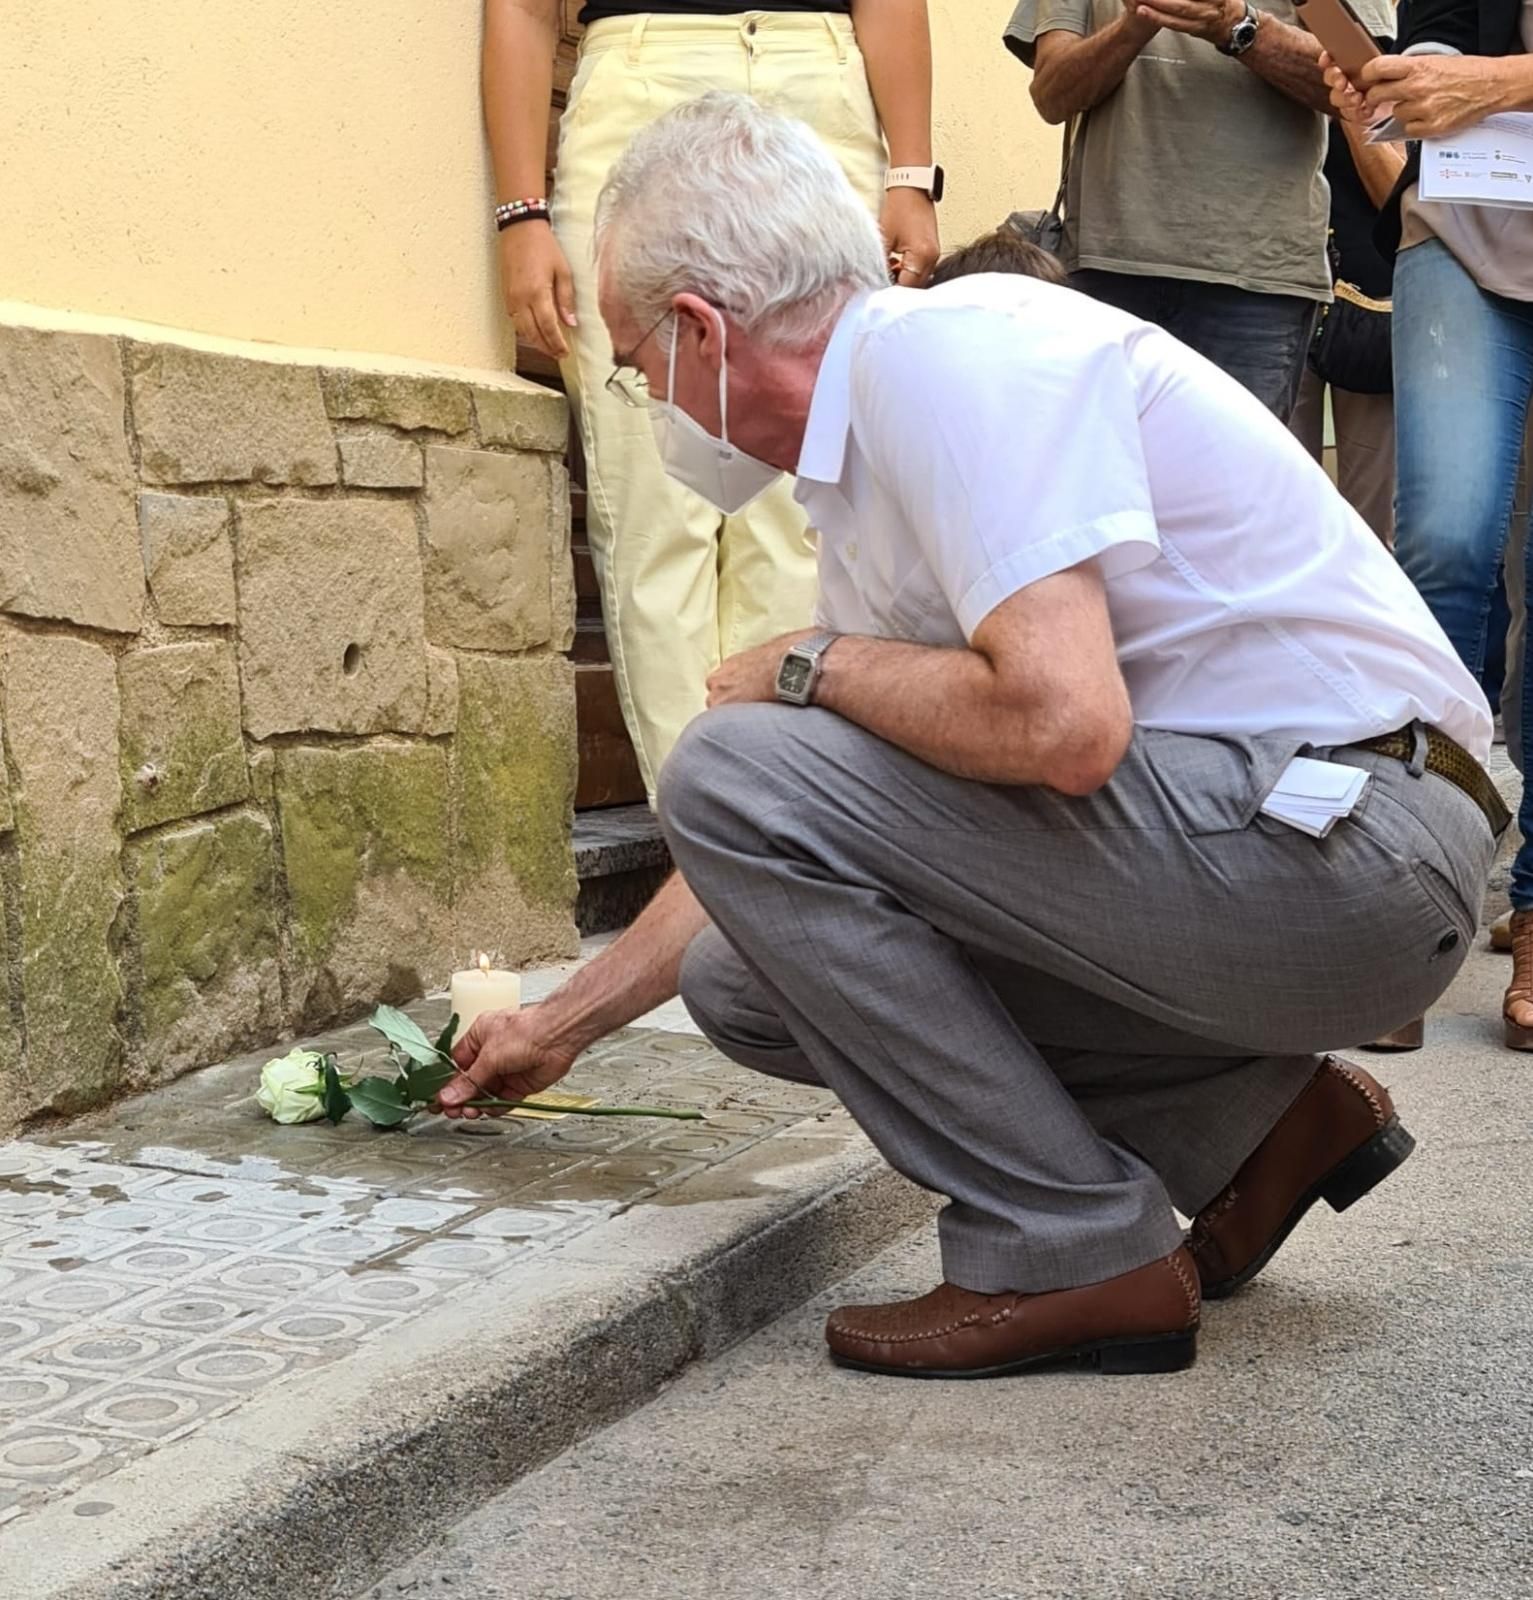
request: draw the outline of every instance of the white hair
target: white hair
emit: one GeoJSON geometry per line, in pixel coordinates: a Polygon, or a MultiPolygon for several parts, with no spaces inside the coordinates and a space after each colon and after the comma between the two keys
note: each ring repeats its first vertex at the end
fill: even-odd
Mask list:
{"type": "Polygon", "coordinates": [[[610,173],[596,205],[596,253],[637,323],[647,326],[661,320],[677,293],[692,292],[727,311],[744,329],[775,343],[797,347],[823,333],[850,292],[888,286],[885,252],[876,223],[819,137],[804,123],[764,108],[748,96],[714,91],[678,107],[636,135],[610,173]]]}

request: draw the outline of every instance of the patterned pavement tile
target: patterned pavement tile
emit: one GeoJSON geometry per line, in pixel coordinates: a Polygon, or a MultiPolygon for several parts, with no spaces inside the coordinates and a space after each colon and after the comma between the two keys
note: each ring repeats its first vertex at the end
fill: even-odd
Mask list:
{"type": "Polygon", "coordinates": [[[185,1383],[167,1383],[136,1376],[107,1386],[49,1415],[49,1425],[90,1430],[95,1433],[153,1442],[167,1442],[188,1432],[196,1426],[233,1409],[239,1400],[219,1390],[197,1388],[185,1383]]]}
{"type": "Polygon", "coordinates": [[[39,1498],[45,1491],[77,1487],[99,1478],[143,1454],[147,1448],[144,1443],[110,1434],[100,1429],[71,1429],[45,1422],[24,1424],[0,1434],[0,1481],[11,1480],[21,1492],[22,1501],[39,1498]]]}
{"type": "Polygon", "coordinates": [[[61,1337],[77,1328],[77,1323],[73,1319],[62,1316],[53,1317],[37,1314],[23,1314],[7,1306],[0,1313],[0,1361],[44,1345],[52,1338],[61,1337]]]}
{"type": "MultiPolygon", "coordinates": [[[[285,1128],[268,1123],[252,1102],[255,1079],[267,1051],[207,1070],[46,1138],[0,1144],[0,1526],[180,1438],[281,1380],[358,1353],[466,1288],[513,1273],[531,1283],[561,1247],[635,1204],[645,1203],[835,1103],[828,1091],[760,1079],[723,1061],[700,1036],[629,1028],[578,1062],[567,1087],[610,1104],[652,1103],[704,1109],[706,1123],[571,1118],[458,1124],[423,1116],[401,1131],[382,1133],[358,1121],[285,1128]]],[[[364,1027],[342,1029],[312,1043],[340,1051],[349,1067],[377,1057],[376,1036],[364,1027]]],[[[430,1030],[446,1018],[437,1000],[415,1011],[430,1030]]]]}
{"type": "Polygon", "coordinates": [[[191,1336],[168,1331],[126,1327],[104,1322],[87,1328],[72,1323],[62,1337],[34,1343],[24,1354],[23,1367],[36,1363],[59,1371],[77,1370],[99,1381],[110,1381],[142,1369],[191,1344],[191,1336]]]}
{"type": "Polygon", "coordinates": [[[96,1375],[19,1362],[0,1366],[0,1423],[11,1423],[34,1419],[41,1413],[50,1413],[102,1387],[101,1381],[96,1375]]]}
{"type": "Polygon", "coordinates": [[[244,1397],[278,1378],[305,1371],[323,1363],[302,1345],[264,1339],[251,1332],[201,1341],[146,1369],[144,1378],[175,1385],[183,1385],[244,1397]]]}

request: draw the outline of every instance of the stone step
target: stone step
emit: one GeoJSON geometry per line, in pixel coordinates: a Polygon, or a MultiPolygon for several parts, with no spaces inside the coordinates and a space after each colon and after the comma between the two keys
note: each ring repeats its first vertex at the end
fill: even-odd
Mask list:
{"type": "Polygon", "coordinates": [[[576,920],[583,936],[611,932],[629,925],[648,902],[670,871],[671,861],[659,824],[647,805],[634,804],[576,813],[574,828],[574,852],[580,886],[576,920]]]}

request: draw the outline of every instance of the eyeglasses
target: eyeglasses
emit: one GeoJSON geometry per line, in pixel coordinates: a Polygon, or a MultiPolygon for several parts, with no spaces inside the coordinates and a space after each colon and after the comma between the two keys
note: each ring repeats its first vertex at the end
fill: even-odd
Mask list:
{"type": "Polygon", "coordinates": [[[673,313],[669,308],[649,329],[626,355],[620,356],[614,369],[605,384],[606,391],[630,408],[641,409],[647,406],[649,398],[648,378],[637,367],[634,359],[641,348],[658,330],[673,313]]]}

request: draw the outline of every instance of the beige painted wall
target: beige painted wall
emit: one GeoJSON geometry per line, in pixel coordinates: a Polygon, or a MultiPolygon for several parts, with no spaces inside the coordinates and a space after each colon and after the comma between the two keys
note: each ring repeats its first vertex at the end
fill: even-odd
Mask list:
{"type": "MultiPolygon", "coordinates": [[[[154,0],[151,6],[92,0],[65,5],[0,1],[0,299],[223,336],[487,368],[508,364],[512,347],[499,308],[485,221],[490,193],[476,97],[481,0],[154,0]]],[[[1051,188],[1055,138],[1031,113],[1024,72],[998,42],[1012,0],[930,0],[937,48],[939,146],[953,189],[942,220],[950,242],[995,224],[1016,204],[1044,204],[1051,188]]]]}
{"type": "Polygon", "coordinates": [[[955,245],[998,224],[1012,209],[1049,205],[1057,186],[1060,135],[1035,115],[1027,90],[1031,74],[1001,44],[1001,34],[1014,9],[1014,0],[928,0],[933,30],[936,84],[935,131],[940,155],[949,173],[949,195],[941,208],[944,242],[955,245]]]}

